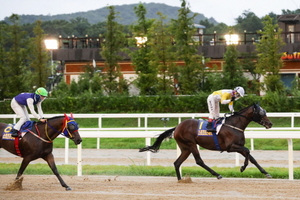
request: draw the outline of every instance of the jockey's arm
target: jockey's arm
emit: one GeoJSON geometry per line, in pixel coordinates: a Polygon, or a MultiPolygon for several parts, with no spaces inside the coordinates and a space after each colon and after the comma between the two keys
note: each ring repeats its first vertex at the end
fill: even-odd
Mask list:
{"type": "Polygon", "coordinates": [[[223,93],[221,96],[221,102],[220,100],[221,104],[227,104],[231,103],[231,94],[226,92],[227,93],[223,93]]]}
{"type": "Polygon", "coordinates": [[[233,103],[233,101],[231,101],[228,106],[228,107],[230,111],[230,112],[234,112],[233,103]]]}
{"type": "Polygon", "coordinates": [[[39,113],[40,118],[43,118],[43,114],[42,107],[41,108],[42,100],[40,103],[39,101],[36,105],[38,110],[38,115],[39,113]]]}
{"type": "Polygon", "coordinates": [[[40,119],[40,117],[36,112],[34,109],[34,103],[33,105],[34,100],[31,98],[29,98],[25,101],[27,101],[27,104],[29,109],[31,113],[35,118],[40,119]]]}

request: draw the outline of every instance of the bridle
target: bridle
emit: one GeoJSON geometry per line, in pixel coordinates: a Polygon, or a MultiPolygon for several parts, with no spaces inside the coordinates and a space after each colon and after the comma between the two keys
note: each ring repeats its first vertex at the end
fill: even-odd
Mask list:
{"type": "MultiPolygon", "coordinates": [[[[239,113],[238,112],[234,113],[234,115],[238,115],[245,118],[251,122],[252,121],[253,121],[263,126],[267,125],[266,124],[266,123],[263,119],[264,116],[266,116],[266,111],[259,106],[255,104],[253,110],[253,114],[252,118],[250,118],[239,113]]],[[[228,127],[230,127],[234,129],[238,130],[242,132],[244,132],[244,130],[228,124],[222,124],[228,127]]],[[[226,119],[226,116],[225,117],[226,119]]]]}
{"type": "Polygon", "coordinates": [[[68,117],[66,114],[64,119],[63,126],[61,129],[58,129],[63,131],[59,131],[51,125],[46,120],[45,127],[45,134],[47,138],[48,139],[45,139],[40,136],[40,132],[37,126],[36,125],[36,129],[38,133],[39,134],[36,134],[30,130],[27,129],[30,133],[44,142],[48,143],[52,143],[53,141],[54,140],[50,138],[47,129],[48,131],[47,126],[48,126],[57,133],[62,135],[68,138],[73,138],[73,134],[76,132],[78,132],[79,126],[72,117],[68,117]],[[71,129],[72,131],[68,130],[71,129]]]}

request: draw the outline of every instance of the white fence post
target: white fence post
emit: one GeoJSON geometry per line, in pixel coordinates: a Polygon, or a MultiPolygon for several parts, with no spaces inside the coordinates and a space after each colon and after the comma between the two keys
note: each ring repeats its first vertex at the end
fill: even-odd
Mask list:
{"type": "Polygon", "coordinates": [[[68,164],[69,152],[69,139],[67,138],[65,138],[65,164],[68,164]]]}
{"type": "Polygon", "coordinates": [[[288,139],[288,152],[289,168],[289,180],[293,180],[294,178],[293,163],[293,143],[292,139],[288,139]]]}
{"type": "Polygon", "coordinates": [[[77,144],[77,176],[82,176],[82,144],[81,142],[78,146],[77,144]]]}

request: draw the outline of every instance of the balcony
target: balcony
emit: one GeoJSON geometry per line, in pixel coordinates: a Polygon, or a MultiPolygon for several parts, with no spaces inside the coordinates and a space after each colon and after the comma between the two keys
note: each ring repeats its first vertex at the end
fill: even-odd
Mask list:
{"type": "MultiPolygon", "coordinates": [[[[105,41],[103,37],[94,38],[90,37],[78,38],[73,36],[66,38],[58,38],[59,45],[59,49],[53,50],[53,60],[61,61],[74,62],[79,62],[90,61],[94,59],[98,61],[102,61],[104,60],[100,55],[100,50],[102,46],[105,41]]],[[[214,33],[215,34],[198,34],[193,36],[194,40],[198,46],[198,54],[213,59],[222,59],[225,52],[228,41],[226,41],[226,35],[214,33]]],[[[255,53],[255,43],[259,42],[261,35],[256,33],[249,33],[245,32],[241,34],[237,34],[239,39],[236,44],[238,52],[243,53],[255,53]]],[[[289,54],[296,52],[300,52],[300,32],[283,32],[282,35],[283,40],[286,44],[282,47],[281,52],[286,52],[289,54]]],[[[123,54],[124,60],[130,60],[127,54],[123,54]]]]}

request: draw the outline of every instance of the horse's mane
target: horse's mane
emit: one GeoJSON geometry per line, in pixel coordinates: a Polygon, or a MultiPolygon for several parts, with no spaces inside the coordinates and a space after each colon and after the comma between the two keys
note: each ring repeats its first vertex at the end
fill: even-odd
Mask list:
{"type": "MultiPolygon", "coordinates": [[[[49,121],[54,120],[60,118],[64,118],[66,116],[56,116],[54,117],[46,119],[49,121]]],[[[38,121],[37,123],[39,124],[44,122],[38,121]]]]}
{"type": "Polygon", "coordinates": [[[251,105],[242,109],[238,112],[239,114],[242,113],[250,108],[250,107],[258,105],[255,103],[251,105]]]}
{"type": "Polygon", "coordinates": [[[65,117],[66,116],[56,116],[48,119],[49,120],[65,117]]]}

